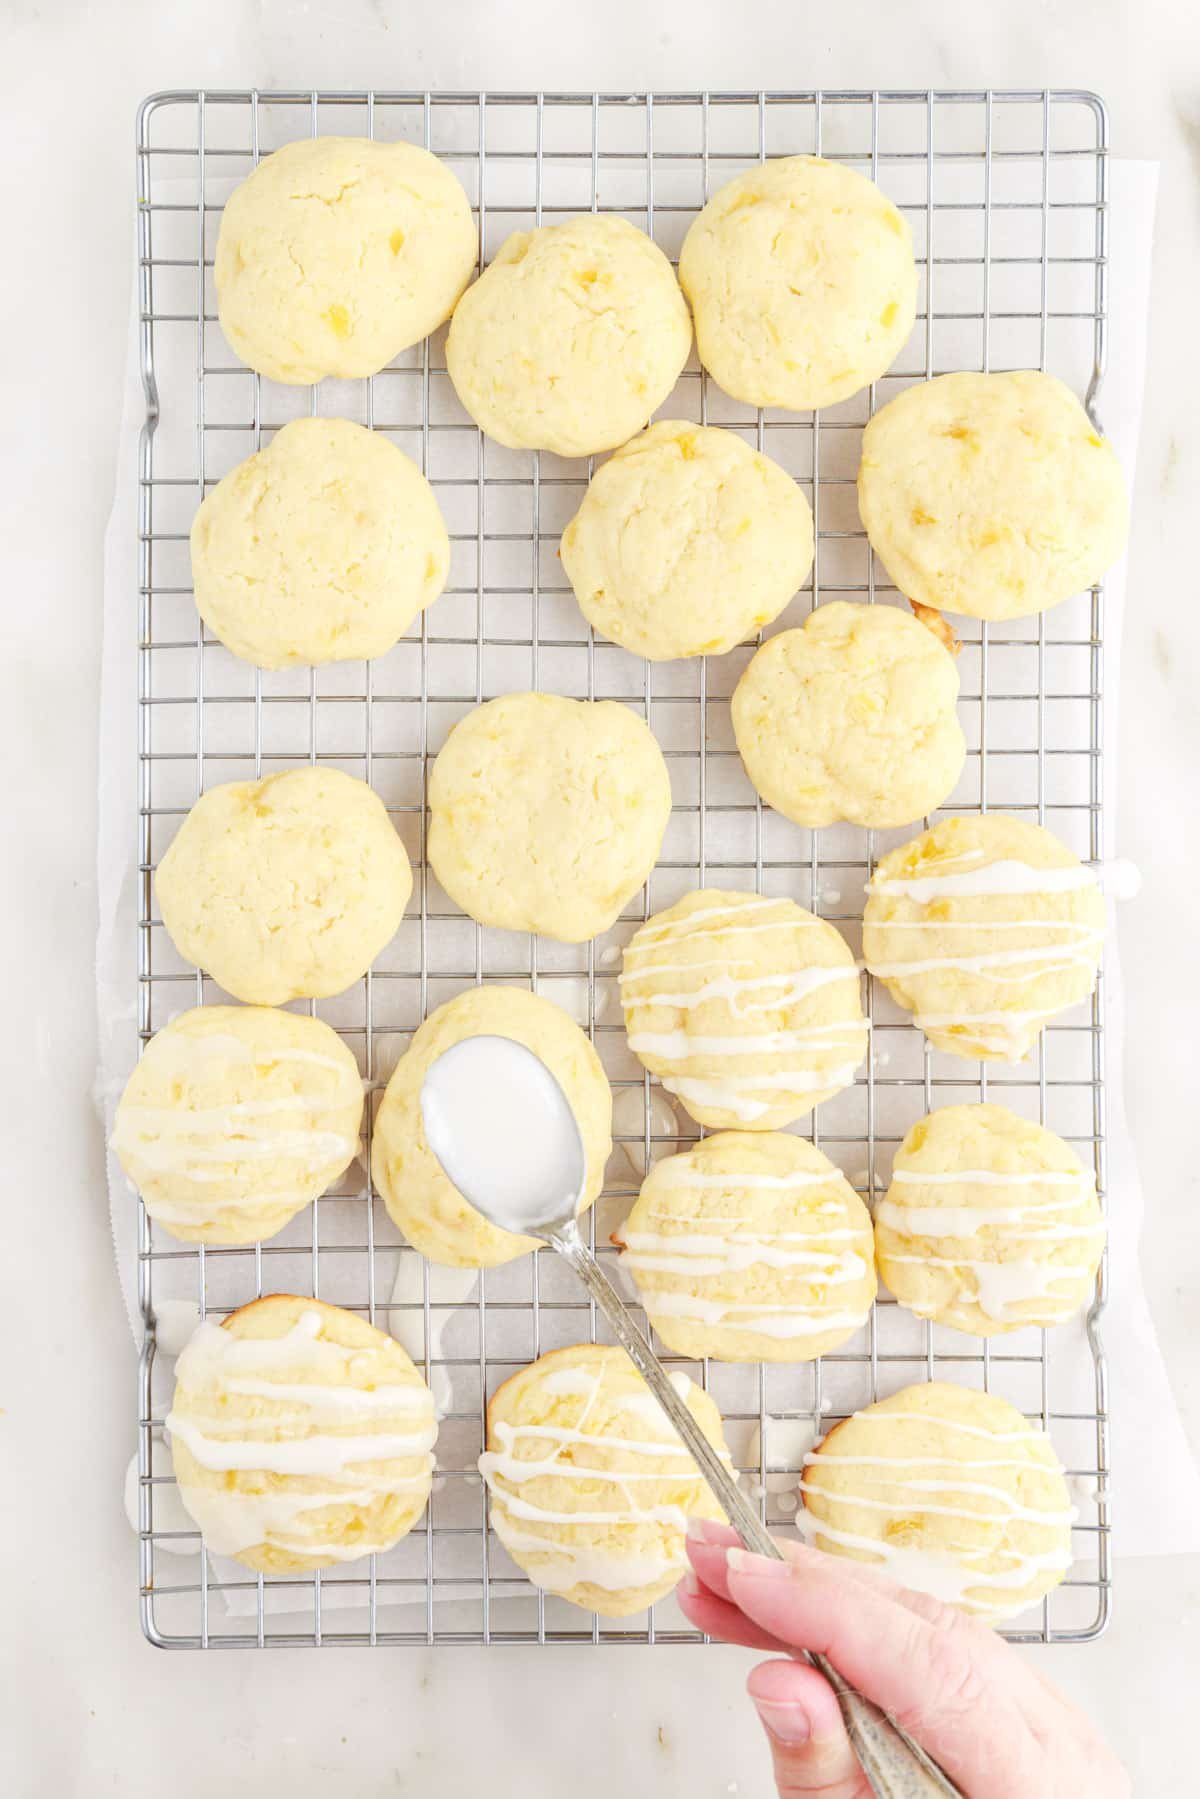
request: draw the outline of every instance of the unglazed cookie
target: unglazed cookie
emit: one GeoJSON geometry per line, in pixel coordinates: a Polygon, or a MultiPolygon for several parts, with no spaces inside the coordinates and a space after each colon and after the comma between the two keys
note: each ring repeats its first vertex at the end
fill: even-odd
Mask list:
{"type": "MultiPolygon", "coordinates": [[[[551,1352],[506,1381],[488,1403],[487,1448],[479,1463],[490,1493],[489,1521],[499,1540],[533,1584],[603,1616],[622,1617],[653,1604],[673,1588],[686,1567],[684,1541],[688,1518],[722,1519],[722,1514],[698,1468],[624,1351],[613,1347],[587,1344],[551,1352]]],[[[710,1442],[726,1455],[720,1415],[711,1397],[678,1373],[670,1378],[710,1442]]]]}
{"type": "Polygon", "coordinates": [[[1075,395],[1054,376],[1033,371],[993,373],[955,372],[906,389],[874,415],[864,431],[858,486],[859,510],[870,541],[896,587],[911,600],[933,608],[997,621],[1036,614],[1094,584],[1120,555],[1127,535],[1128,505],[1122,470],[1111,446],[1095,429],[1075,395]]]}
{"type": "Polygon", "coordinates": [[[366,783],[331,768],[312,766],[286,771],[258,781],[226,783],[208,790],[192,807],[157,868],[156,890],[163,923],[180,956],[210,974],[225,991],[248,1003],[275,1005],[299,997],[322,997],[341,992],[363,975],[397,930],[413,885],[408,857],[381,801],[366,783]]]}
{"type": "Polygon", "coordinates": [[[427,151],[414,145],[338,136],[293,141],[272,153],[236,188],[224,207],[215,252],[214,275],[221,328],[238,357],[263,375],[288,385],[372,375],[444,322],[471,277],[479,241],[468,198],[454,174],[427,151]]]}
{"type": "Polygon", "coordinates": [[[816,829],[843,820],[868,828],[909,824],[937,808],[954,788],[965,759],[965,740],[956,715],[959,680],[952,656],[923,624],[898,608],[834,602],[817,607],[802,627],[777,634],[759,648],[738,683],[730,705],[736,743],[750,781],[766,801],[794,822],[816,829]]]}
{"type": "Polygon", "coordinates": [[[258,666],[271,669],[377,656],[389,650],[446,584],[450,543],[433,491],[416,465],[384,436],[343,419],[303,418],[285,424],[268,446],[234,468],[203,501],[191,527],[191,563],[196,604],[205,624],[233,653],[258,666]]]}
{"type": "Polygon", "coordinates": [[[623,1247],[621,1266],[631,1275],[648,1319],[668,1349],[687,1358],[743,1362],[809,1361],[841,1345],[867,1322],[876,1288],[870,1215],[840,1170],[812,1145],[796,1135],[774,1132],[727,1132],[707,1137],[694,1148],[661,1160],[651,1171],[630,1214],[615,1238],[623,1247]]]}
{"type": "Polygon", "coordinates": [[[487,435],[509,448],[545,449],[567,458],[615,448],[634,435],[672,391],[691,347],[691,318],[669,261],[648,236],[620,217],[596,214],[510,236],[455,310],[447,340],[447,369],[462,404],[487,435]]]}
{"type": "Polygon", "coordinates": [[[790,1123],[850,1084],[866,1050],[867,1036],[855,959],[835,928],[789,900],[712,889],[694,891],[640,927],[626,948],[620,986],[630,1049],[699,1123],[716,1128],[774,1129],[790,1123]]]}
{"type": "Polygon", "coordinates": [[[150,1040],[127,1083],[115,1115],[112,1146],[126,1174],[140,1192],[149,1215],[180,1239],[227,1245],[260,1242],[272,1236],[338,1179],[358,1152],[364,1092],[354,1056],[329,1025],[314,1017],[259,1007],[210,1006],[182,1012],[150,1040]]]}
{"type": "Polygon", "coordinates": [[[911,1127],[896,1155],[890,1189],[874,1212],[879,1273],[897,1299],[919,1316],[983,1337],[1028,1327],[1052,1325],[1076,1313],[1090,1298],[1106,1235],[1093,1177],[1063,1139],[999,1105],[946,1106],[911,1127]]]}
{"type": "Polygon", "coordinates": [[[662,754],[650,729],[623,703],[573,700],[549,694],[523,693],[504,696],[476,708],[454,727],[434,764],[429,781],[428,858],[436,876],[453,901],[480,924],[538,933],[565,942],[581,942],[609,928],[647,879],[657,859],[671,810],[670,781],[662,754]]]}
{"type": "Polygon", "coordinates": [[[951,817],[883,858],[869,886],[864,916],[863,951],[867,966],[938,1048],[964,1057],[1018,1061],[1029,1052],[1049,1018],[1092,994],[1104,931],[1104,906],[1095,876],[1049,831],[1013,815],[990,813],[951,817]]]}
{"type": "Polygon", "coordinates": [[[1049,1439],[1003,1398],[954,1384],[936,1381],[907,1387],[835,1426],[806,1461],[800,1485],[805,1505],[796,1518],[801,1535],[821,1549],[873,1565],[905,1586],[930,1594],[993,1623],[1013,1616],[1055,1588],[1070,1567],[1072,1510],[1061,1468],[1049,1439]]]}
{"type": "Polygon", "coordinates": [[[729,395],[756,406],[806,410],[842,401],[885,373],[914,325],[917,284],[910,229],[899,211],[869,179],[845,166],[818,158],[799,156],[772,160],[747,170],[719,189],[688,230],[679,259],[679,279],[693,310],[699,354],[703,365],[729,395]]]}
{"type": "Polygon", "coordinates": [[[657,422],[621,448],[597,471],[561,542],[560,556],[584,615],[598,632],[635,654],[655,660],[726,652],[778,616],[806,578],[813,562],[813,517],[801,489],[783,469],[730,431],[672,420],[657,422]]]}
{"type": "Polygon", "coordinates": [[[600,1193],[611,1148],[612,1096],[600,1060],[586,1035],[559,1006],[524,989],[495,985],[469,988],[433,1012],[419,1028],[388,1082],[375,1124],[372,1153],[373,1177],[394,1223],[422,1254],[439,1263],[462,1267],[492,1267],[538,1248],[537,1240],[497,1228],[471,1206],[447,1177],[427,1143],[420,1105],[421,1089],[430,1066],[452,1045],[475,1035],[498,1035],[524,1045],[548,1067],[568,1099],[583,1138],[587,1169],[580,1210],[588,1208],[600,1193]]]}
{"type": "Polygon", "coordinates": [[[423,1512],[430,1492],[437,1430],[433,1398],[402,1346],[352,1313],[310,1298],[274,1294],[243,1307],[219,1323],[203,1322],[178,1359],[173,1404],[167,1420],[180,1496],[212,1554],[231,1556],[254,1571],[276,1574],[307,1571],[385,1551],[409,1531],[423,1512]]]}

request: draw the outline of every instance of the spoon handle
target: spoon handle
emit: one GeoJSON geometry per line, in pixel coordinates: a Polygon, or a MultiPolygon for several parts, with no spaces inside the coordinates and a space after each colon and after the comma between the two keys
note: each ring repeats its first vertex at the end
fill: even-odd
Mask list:
{"type": "MultiPolygon", "coordinates": [[[[727,1467],[672,1384],[662,1364],[580,1234],[577,1223],[572,1220],[546,1237],[551,1246],[570,1263],[604,1316],[618,1342],[638,1369],[691,1454],[742,1542],[755,1553],[782,1560],[781,1551],[727,1467]]],[[[823,1655],[814,1652],[804,1656],[828,1679],[838,1698],[849,1737],[874,1793],[881,1799],[916,1799],[935,1794],[945,1799],[963,1799],[960,1792],[929,1756],[873,1702],[850,1687],[823,1655]]]]}

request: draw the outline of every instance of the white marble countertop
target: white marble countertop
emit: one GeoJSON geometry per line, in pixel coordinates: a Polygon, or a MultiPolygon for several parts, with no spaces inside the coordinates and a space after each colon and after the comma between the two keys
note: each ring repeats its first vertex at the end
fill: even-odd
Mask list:
{"type": "MultiPolygon", "coordinates": [[[[1145,1279],[1178,1397],[1194,1431],[1200,1418],[1200,1371],[1192,1301],[1200,1249],[1200,1184],[1188,1137],[1195,1057],[1184,1052],[1198,999],[1194,959],[1180,963],[1199,876],[1192,774],[1200,762],[1200,616],[1185,583],[1199,462],[1190,343],[1200,282],[1200,21],[1191,0],[1014,0],[990,10],[951,0],[846,0],[838,7],[708,0],[606,0],[603,6],[449,0],[439,9],[372,0],[91,1],[7,0],[0,18],[0,82],[6,143],[2,358],[9,425],[0,448],[7,652],[0,667],[7,842],[21,846],[0,896],[8,991],[17,1020],[3,1046],[7,1157],[6,1303],[0,1313],[0,1449],[4,1478],[1,1782],[14,1796],[149,1799],[169,1783],[181,1799],[212,1793],[472,1795],[485,1787],[548,1799],[568,1786],[581,1799],[622,1789],[699,1798],[770,1791],[764,1745],[741,1690],[749,1658],[732,1650],[494,1651],[162,1656],[141,1642],[134,1603],[134,1544],[120,1510],[121,1475],[130,1452],[134,1357],[111,1260],[100,1135],[89,1099],[95,1051],[91,966],[95,932],[94,791],[102,536],[111,498],[127,312],[134,106],[145,92],[173,85],[482,86],[1057,85],[1096,88],[1110,101],[1114,152],[1162,162],[1147,391],[1122,668],[1121,851],[1144,869],[1144,891],[1120,916],[1128,999],[1128,1104],[1146,1192],[1145,1279]],[[52,1221],[58,1273],[43,1280],[52,1221]]],[[[1189,1618],[1200,1599],[1200,1557],[1118,1561],[1115,1624],[1098,1645],[1032,1653],[1106,1725],[1145,1794],[1193,1792],[1189,1618]]]]}

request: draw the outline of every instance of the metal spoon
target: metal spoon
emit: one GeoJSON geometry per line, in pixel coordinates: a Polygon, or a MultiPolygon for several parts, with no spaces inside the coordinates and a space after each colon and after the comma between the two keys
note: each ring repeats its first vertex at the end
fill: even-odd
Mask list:
{"type": "MultiPolygon", "coordinates": [[[[667,1373],[582,1237],[576,1217],[586,1178],[586,1158],[578,1124],[560,1085],[531,1050],[509,1038],[468,1038],[446,1050],[427,1071],[420,1098],[427,1142],[449,1179],[468,1202],[494,1225],[535,1237],[550,1246],[571,1265],[688,1449],[743,1543],[754,1553],[783,1560],[776,1543],[668,1379],[667,1373]],[[486,1042],[496,1054],[512,1058],[506,1129],[523,1143],[552,1140],[565,1147],[570,1166],[551,1163],[521,1187],[519,1202],[506,1207],[496,1196],[502,1180],[489,1192],[485,1145],[481,1144],[478,1048],[486,1042]]],[[[885,1799],[915,1799],[932,1794],[961,1797],[959,1790],[928,1756],[880,1707],[850,1686],[822,1654],[807,1651],[805,1658],[823,1674],[835,1691],[852,1744],[874,1793],[885,1799]]]]}

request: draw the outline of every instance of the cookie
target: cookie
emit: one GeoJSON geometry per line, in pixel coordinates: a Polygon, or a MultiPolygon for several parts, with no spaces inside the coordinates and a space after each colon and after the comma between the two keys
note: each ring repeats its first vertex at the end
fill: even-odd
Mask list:
{"type": "Polygon", "coordinates": [[[662,754],[649,728],[623,703],[574,700],[548,694],[520,692],[478,706],[453,728],[430,773],[428,855],[434,874],[454,902],[480,924],[542,934],[563,942],[583,942],[608,929],[644,884],[657,860],[671,810],[670,781],[662,754]]]}
{"type": "Polygon", "coordinates": [[[205,624],[234,654],[259,667],[273,669],[379,656],[389,650],[446,585],[450,556],[448,534],[432,489],[416,465],[384,436],[343,419],[305,418],[286,423],[266,447],[231,470],[202,502],[191,527],[191,564],[196,605],[205,624]]]}
{"type": "Polygon", "coordinates": [[[194,803],[157,868],[155,886],[163,924],[181,957],[208,973],[228,993],[250,1004],[277,1005],[298,997],[322,997],[341,992],[362,976],[397,931],[413,885],[408,857],[379,797],[363,782],[334,769],[308,765],[256,781],[226,783],[210,789],[194,803]]]}
{"type": "Polygon", "coordinates": [[[364,1093],[355,1057],[328,1024],[313,1017],[260,1007],[205,1006],[181,1013],[150,1040],[126,1085],[115,1114],[112,1147],[124,1171],[140,1192],[150,1217],[179,1239],[228,1245],[266,1241],[336,1181],[358,1153],[364,1093]]]}
{"type": "Polygon", "coordinates": [[[562,536],[560,556],[584,615],[597,632],[635,654],[653,660],[724,653],[778,616],[807,577],[813,560],[813,517],[801,489],[783,469],[730,430],[660,420],[621,448],[595,473],[580,507],[562,536]]]}
{"type": "Polygon", "coordinates": [[[282,384],[308,384],[327,377],[370,377],[445,321],[470,279],[477,258],[478,236],[467,195],[447,166],[419,146],[343,137],[319,137],[287,143],[268,157],[234,190],[223,210],[215,251],[214,276],[221,329],[234,352],[255,371],[282,384]]]}
{"type": "Polygon", "coordinates": [[[431,1487],[437,1426],[432,1396],[403,1347],[352,1313],[314,1299],[274,1294],[245,1306],[220,1322],[203,1322],[178,1359],[173,1404],[166,1420],[181,1499],[212,1554],[232,1557],[254,1571],[273,1574],[304,1572],[384,1552],[412,1529],[424,1510],[431,1487]]]}
{"type": "Polygon", "coordinates": [[[668,1349],[687,1358],[743,1362],[810,1361],[848,1341],[868,1320],[875,1291],[871,1221],[867,1209],[839,1169],[805,1139],[781,1132],[726,1132],[708,1137],[688,1151],[664,1158],[654,1166],[616,1239],[622,1246],[621,1268],[631,1276],[650,1323],[668,1349]]]}
{"type": "Polygon", "coordinates": [[[641,927],[626,948],[620,986],[630,1049],[699,1123],[715,1128],[773,1129],[789,1124],[850,1084],[868,1046],[857,967],[848,946],[832,926],[787,899],[710,889],[694,891],[641,927]]]}
{"type": "Polygon", "coordinates": [[[506,447],[548,450],[564,457],[579,457],[617,447],[635,434],[670,393],[689,355],[692,322],[669,260],[648,236],[620,217],[594,213],[510,236],[455,310],[447,340],[447,369],[461,403],[485,433],[506,447]]]}
{"type": "Polygon", "coordinates": [[[993,1623],[1012,1617],[1050,1592],[1070,1568],[1072,1509],[1062,1471],[1049,1438],[1002,1397],[949,1383],[933,1381],[906,1388],[837,1424],[806,1460],[800,1485],[805,1505],[796,1518],[801,1535],[818,1548],[875,1566],[895,1580],[993,1623]]]}
{"type": "Polygon", "coordinates": [[[688,229],[679,259],[679,279],[693,311],[700,361],[727,394],[755,406],[803,410],[826,407],[849,397],[885,373],[908,338],[915,316],[917,277],[908,222],[874,183],[849,167],[819,158],[796,156],[757,164],[721,187],[688,229]]]}
{"type": "Polygon", "coordinates": [[[952,656],[924,625],[897,608],[833,602],[818,607],[801,627],[774,635],[756,652],[733,692],[731,714],[736,743],[749,779],[765,801],[794,822],[814,829],[842,821],[870,828],[910,824],[936,809],[955,787],[967,750],[956,712],[959,680],[952,656]]]}
{"type": "Polygon", "coordinates": [[[1057,378],[1033,370],[996,373],[957,372],[903,390],[871,419],[864,433],[858,483],[859,510],[871,545],[900,593],[928,607],[990,620],[1021,618],[1041,612],[1096,583],[1122,553],[1128,529],[1128,502],[1121,468],[1111,445],[1099,434],[1074,394],[1057,378]]]}
{"type": "MultiPolygon", "coordinates": [[[[625,1352],[614,1347],[586,1344],[549,1353],[505,1382],[494,1394],[487,1409],[487,1448],[479,1464],[490,1494],[489,1521],[501,1544],[534,1585],[602,1616],[623,1617],[653,1604],[673,1589],[686,1566],[684,1543],[688,1518],[720,1519],[723,1514],[691,1457],[625,1352]]],[[[670,1377],[709,1441],[726,1455],[720,1415],[711,1397],[678,1373],[670,1377]]]]}
{"type": "Polygon", "coordinates": [[[489,1267],[537,1249],[536,1239],[497,1228],[472,1207],[448,1178],[427,1143],[420,1105],[421,1089],[428,1069],[450,1046],[471,1036],[493,1034],[521,1043],[543,1061],[563,1089],[578,1123],[584,1147],[587,1171],[580,1210],[588,1208],[600,1193],[611,1148],[612,1096],[600,1060],[585,1033],[553,1002],[520,988],[494,985],[470,988],[435,1010],[419,1028],[388,1082],[374,1127],[372,1155],[373,1178],[394,1223],[423,1255],[436,1262],[458,1267],[489,1267]]]}
{"type": "Polygon", "coordinates": [[[1106,1236],[1093,1177],[1063,1139],[1001,1106],[986,1104],[943,1107],[910,1128],[895,1158],[891,1186],[875,1210],[876,1251],[880,1275],[896,1298],[918,1316],[982,1337],[1034,1326],[1050,1326],[1071,1316],[1090,1301],[1106,1236]]]}
{"type": "Polygon", "coordinates": [[[868,968],[939,1049],[964,1057],[1014,1062],[1026,1057],[1048,1020],[1093,992],[1104,931],[1104,905],[1095,876],[1049,831],[1011,814],[954,815],[884,857],[869,885],[863,932],[863,955],[868,968]]]}

